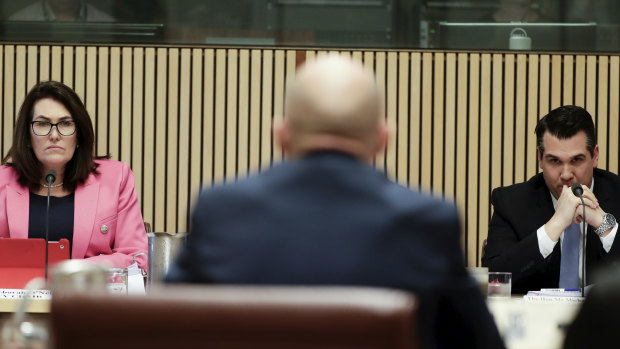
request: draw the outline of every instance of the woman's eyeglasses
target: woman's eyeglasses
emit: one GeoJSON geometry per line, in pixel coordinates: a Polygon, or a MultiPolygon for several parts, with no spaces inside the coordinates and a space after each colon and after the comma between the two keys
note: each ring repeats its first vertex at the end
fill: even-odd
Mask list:
{"type": "Polygon", "coordinates": [[[35,121],[31,122],[33,133],[38,136],[47,136],[51,131],[53,126],[55,126],[59,134],[65,136],[69,136],[75,133],[76,127],[76,123],[72,120],[64,120],[57,123],[51,123],[47,121],[35,121]]]}

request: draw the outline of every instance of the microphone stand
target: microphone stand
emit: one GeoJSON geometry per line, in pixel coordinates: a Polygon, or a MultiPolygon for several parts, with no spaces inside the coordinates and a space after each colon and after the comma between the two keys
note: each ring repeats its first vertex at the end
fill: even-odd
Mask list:
{"type": "Polygon", "coordinates": [[[579,196],[582,202],[583,211],[582,220],[582,228],[583,232],[582,239],[582,252],[581,256],[582,264],[582,269],[581,290],[581,296],[585,298],[586,275],[586,245],[587,231],[586,212],[585,203],[583,197],[579,196]]]}
{"type": "Polygon", "coordinates": [[[48,255],[49,233],[49,226],[50,206],[51,184],[48,184],[47,191],[47,203],[46,214],[45,237],[45,289],[47,289],[48,277],[48,255]]]}
{"type": "Polygon", "coordinates": [[[582,276],[580,284],[581,288],[581,293],[582,297],[585,297],[586,275],[586,257],[586,243],[587,233],[586,210],[585,203],[583,197],[583,190],[582,185],[577,182],[571,186],[571,190],[575,196],[579,197],[581,201],[583,210],[582,221],[582,232],[583,230],[581,245],[581,256],[582,276]]]}
{"type": "Polygon", "coordinates": [[[50,205],[51,187],[53,182],[56,180],[56,170],[48,170],[46,174],[45,179],[47,183],[47,201],[46,214],[45,237],[45,272],[44,270],[45,276],[45,287],[47,290],[48,282],[48,251],[49,239],[50,205]]]}

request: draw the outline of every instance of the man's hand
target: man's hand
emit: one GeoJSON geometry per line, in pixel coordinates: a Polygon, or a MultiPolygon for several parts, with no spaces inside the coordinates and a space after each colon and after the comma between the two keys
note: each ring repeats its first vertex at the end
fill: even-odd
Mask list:
{"type": "MultiPolygon", "coordinates": [[[[587,186],[583,186],[584,192],[583,191],[584,202],[587,198],[588,201],[593,203],[594,206],[589,205],[586,201],[586,220],[588,224],[592,226],[596,229],[603,223],[605,211],[598,205],[598,201],[594,195],[587,186]]],[[[575,222],[580,223],[583,221],[583,209],[580,204],[580,206],[575,212],[575,222]]],[[[609,231],[602,235],[603,237],[610,232],[609,231]]]]}
{"type": "MultiPolygon", "coordinates": [[[[582,218],[582,209],[581,200],[573,194],[570,187],[564,185],[562,192],[558,200],[555,213],[549,221],[545,225],[545,230],[547,234],[552,241],[557,242],[563,231],[573,222],[579,223],[582,218]]],[[[593,224],[589,222],[598,222],[599,226],[602,222],[602,214],[598,217],[597,209],[602,211],[599,206],[595,196],[586,186],[582,186],[584,190],[583,198],[586,205],[586,219],[591,226],[593,224]],[[592,215],[597,217],[590,218],[589,210],[593,212],[592,215]]]]}

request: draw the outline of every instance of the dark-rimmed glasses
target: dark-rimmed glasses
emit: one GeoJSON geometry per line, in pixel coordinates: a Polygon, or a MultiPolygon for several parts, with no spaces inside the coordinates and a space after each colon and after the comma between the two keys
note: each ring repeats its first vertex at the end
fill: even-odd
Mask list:
{"type": "Polygon", "coordinates": [[[38,136],[46,136],[51,132],[51,128],[55,126],[59,134],[63,136],[69,136],[74,134],[76,129],[76,123],[72,120],[64,120],[57,123],[51,123],[47,121],[35,121],[31,122],[32,128],[33,133],[38,136]]]}

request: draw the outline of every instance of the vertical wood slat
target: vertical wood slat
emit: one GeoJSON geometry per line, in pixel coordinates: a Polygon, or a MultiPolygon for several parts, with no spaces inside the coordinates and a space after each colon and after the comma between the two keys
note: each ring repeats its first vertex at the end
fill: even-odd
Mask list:
{"type": "Polygon", "coordinates": [[[446,56],[446,75],[445,79],[447,83],[445,87],[445,116],[446,120],[445,129],[445,158],[443,163],[445,176],[445,182],[444,195],[449,201],[454,201],[456,197],[456,178],[457,174],[456,163],[456,141],[457,137],[456,114],[456,71],[457,57],[455,53],[448,53],[446,56]]]}
{"type": "Polygon", "coordinates": [[[262,88],[261,124],[260,128],[261,146],[260,170],[263,171],[269,168],[271,164],[272,146],[271,134],[273,111],[272,105],[273,91],[273,57],[274,55],[272,50],[265,50],[263,53],[262,70],[263,72],[261,90],[262,88]]]}
{"type": "Polygon", "coordinates": [[[521,182],[525,181],[526,155],[526,141],[527,137],[525,125],[527,121],[525,118],[526,112],[527,68],[526,54],[517,54],[516,86],[515,130],[515,182],[521,182]]]}
{"type": "Polygon", "coordinates": [[[595,119],[597,114],[596,98],[597,90],[596,92],[597,83],[596,85],[597,77],[597,57],[595,56],[588,55],[586,59],[586,95],[585,106],[584,106],[595,119]]]}
{"type": "MultiPolygon", "coordinates": [[[[204,77],[204,58],[202,49],[194,48],[192,51],[191,82],[192,80],[191,91],[191,98],[190,131],[190,159],[189,163],[190,171],[189,187],[190,193],[190,201],[188,209],[185,213],[180,210],[179,215],[183,215],[187,217],[189,212],[193,211],[193,208],[196,202],[199,191],[202,178],[201,174],[202,166],[202,155],[204,150],[202,141],[203,117],[203,86],[205,82],[204,77]]],[[[188,226],[187,224],[179,230],[186,231],[188,226]]]]}
{"type": "Polygon", "coordinates": [[[188,48],[182,48],[180,54],[180,66],[179,109],[179,126],[178,163],[176,171],[178,172],[176,207],[172,206],[176,220],[176,228],[172,231],[182,232],[187,230],[187,215],[191,190],[189,186],[190,168],[189,162],[190,150],[190,142],[191,136],[190,127],[191,103],[190,105],[191,85],[191,57],[192,51],[188,48]]]}
{"type": "Polygon", "coordinates": [[[262,62],[261,50],[252,50],[251,55],[250,98],[250,121],[249,155],[250,161],[249,166],[250,172],[258,172],[260,165],[260,133],[261,93],[261,82],[262,74],[261,70],[262,62]]]}
{"type": "Polygon", "coordinates": [[[38,46],[32,45],[27,46],[27,68],[26,77],[27,81],[26,83],[27,89],[32,88],[39,80],[38,71],[39,73],[38,57],[39,59],[39,50],[38,46]]]}
{"type": "Polygon", "coordinates": [[[546,114],[547,112],[551,110],[549,93],[550,89],[550,77],[551,65],[550,56],[545,54],[546,55],[540,55],[539,60],[539,95],[538,99],[539,103],[539,109],[540,113],[539,117],[546,114]]]}
{"type": "Polygon", "coordinates": [[[525,179],[529,179],[537,173],[536,138],[534,134],[539,112],[538,107],[539,65],[539,56],[535,54],[529,54],[528,74],[528,78],[526,118],[526,127],[525,131],[527,139],[525,147],[526,157],[526,168],[525,179]]]}
{"type": "Polygon", "coordinates": [[[166,147],[165,153],[158,153],[160,158],[165,158],[164,163],[160,165],[165,169],[166,190],[164,199],[165,211],[157,214],[165,217],[165,231],[176,231],[177,227],[177,217],[178,198],[177,194],[179,162],[178,155],[180,138],[179,137],[179,115],[178,111],[179,105],[179,49],[175,48],[171,48],[167,50],[168,56],[167,72],[168,80],[166,85],[167,95],[157,98],[167,100],[167,104],[165,112],[165,123],[158,123],[157,128],[159,135],[159,129],[162,125],[165,130],[161,133],[165,134],[164,138],[160,138],[166,147]]]}
{"type": "Polygon", "coordinates": [[[214,132],[214,183],[219,183],[223,182],[225,173],[225,124],[226,88],[226,50],[222,49],[218,49],[216,52],[215,71],[215,102],[214,117],[215,121],[214,132]]]}
{"type": "Polygon", "coordinates": [[[204,52],[204,65],[203,80],[204,82],[202,87],[203,91],[203,112],[202,127],[203,131],[201,148],[203,153],[202,160],[202,186],[210,186],[214,180],[214,159],[213,155],[214,143],[214,129],[213,125],[215,113],[215,97],[214,93],[215,79],[215,49],[206,49],[204,52]]]}
{"type": "Polygon", "coordinates": [[[109,99],[107,111],[107,115],[108,123],[106,127],[108,130],[108,152],[116,159],[120,158],[120,137],[121,123],[120,116],[121,106],[120,102],[121,80],[121,52],[120,47],[113,47],[110,49],[109,60],[109,99]]]}
{"type": "Polygon", "coordinates": [[[155,98],[153,102],[155,110],[154,117],[154,167],[152,171],[154,175],[154,190],[153,194],[154,198],[154,226],[166,228],[165,201],[166,191],[161,189],[166,188],[166,168],[167,162],[166,156],[167,146],[166,142],[167,130],[167,120],[168,90],[167,85],[169,80],[168,78],[169,50],[166,48],[158,48],[156,54],[155,61],[155,98]]]}
{"type": "Polygon", "coordinates": [[[477,240],[477,232],[480,226],[479,223],[478,190],[473,189],[479,187],[479,160],[478,156],[479,152],[479,136],[480,132],[479,128],[480,106],[479,100],[480,92],[480,54],[470,54],[469,61],[469,83],[468,116],[469,129],[468,136],[469,140],[468,145],[468,160],[467,167],[468,185],[467,199],[468,217],[466,250],[468,265],[474,265],[478,262],[476,260],[477,240]]]}
{"type": "Polygon", "coordinates": [[[237,121],[238,113],[237,109],[238,91],[238,50],[234,49],[227,50],[226,91],[226,120],[225,124],[226,132],[225,136],[226,140],[225,171],[225,177],[226,181],[235,181],[237,170],[237,121]]]}
{"type": "MultiPolygon", "coordinates": [[[[96,118],[97,112],[96,108],[97,104],[97,97],[96,90],[98,78],[97,59],[97,48],[91,46],[86,49],[85,58],[85,67],[84,71],[85,75],[88,74],[89,78],[84,77],[84,100],[85,106],[91,118],[93,126],[95,129],[95,155],[103,155],[99,151],[97,146],[98,142],[98,139],[96,131],[97,125],[96,118]]],[[[41,77],[44,74],[40,74],[41,77]]]]}
{"type": "Polygon", "coordinates": [[[154,189],[160,191],[164,188],[155,188],[154,174],[155,172],[155,145],[156,141],[155,128],[155,90],[156,82],[155,78],[156,74],[156,52],[155,48],[146,48],[144,53],[143,104],[143,127],[142,131],[143,147],[143,169],[142,173],[143,205],[143,214],[145,221],[152,223],[154,231],[163,231],[163,224],[154,221],[155,213],[154,211],[155,203],[154,189]]]}
{"type": "Polygon", "coordinates": [[[551,60],[551,109],[554,109],[562,105],[561,104],[562,89],[564,86],[562,80],[562,57],[559,55],[552,55],[551,60]]]}
{"type": "MultiPolygon", "coordinates": [[[[607,150],[609,149],[608,138],[608,108],[609,64],[609,60],[607,56],[598,56],[598,78],[597,95],[598,93],[596,116],[595,114],[596,121],[595,126],[597,133],[597,141],[599,145],[599,161],[598,166],[607,169],[608,167],[608,161],[607,150]]],[[[620,96],[616,95],[615,99],[619,98],[620,96]]]]}
{"type": "Polygon", "coordinates": [[[575,105],[585,107],[586,79],[586,56],[582,55],[577,55],[576,59],[575,76],[575,105]]]}
{"type": "Polygon", "coordinates": [[[26,89],[32,86],[25,86],[27,74],[26,67],[26,47],[22,45],[17,45],[15,52],[15,85],[14,89],[15,99],[14,99],[16,108],[14,114],[17,120],[17,114],[22,101],[23,101],[26,94],[26,89]]]}
{"type": "Polygon", "coordinates": [[[248,175],[249,155],[248,151],[249,147],[249,131],[250,127],[249,123],[250,77],[250,54],[249,50],[245,49],[239,51],[239,85],[238,92],[239,98],[238,103],[239,107],[238,114],[238,154],[236,157],[237,174],[238,178],[242,178],[248,175]]]}
{"type": "Polygon", "coordinates": [[[85,102],[86,93],[85,92],[85,88],[86,54],[86,48],[83,46],[79,46],[75,48],[74,76],[73,79],[73,87],[75,91],[78,95],[85,102]]]}
{"type": "Polygon", "coordinates": [[[422,54],[422,92],[421,101],[422,105],[421,116],[421,160],[420,164],[421,174],[421,188],[429,193],[432,189],[432,180],[431,176],[432,166],[432,105],[432,91],[433,57],[431,52],[426,52],[422,54]]]}
{"type": "Polygon", "coordinates": [[[74,88],[74,77],[73,73],[74,61],[73,55],[74,55],[74,46],[63,46],[62,65],[62,82],[70,87],[74,88]]]}
{"type": "MultiPolygon", "coordinates": [[[[289,50],[287,53],[286,74],[286,78],[285,83],[288,86],[289,83],[294,80],[296,72],[297,62],[297,52],[293,50],[289,50]]],[[[358,61],[362,61],[362,53],[358,51],[353,54],[354,59],[358,59],[358,61]]],[[[283,150],[283,157],[287,156],[286,155],[283,150]]],[[[285,118],[286,109],[283,112],[285,118]]],[[[286,90],[285,92],[285,100],[286,98],[286,90]]]]}
{"type": "MultiPolygon", "coordinates": [[[[2,150],[6,153],[12,139],[13,119],[28,89],[41,79],[59,79],[73,87],[84,101],[93,119],[97,135],[98,155],[109,151],[113,157],[131,164],[145,219],[152,222],[155,230],[185,231],[188,226],[187,217],[200,186],[211,186],[218,175],[220,180],[267,168],[281,156],[271,134],[271,127],[282,118],[286,84],[295,73],[298,52],[293,50],[166,48],[22,45],[0,45],[1,70],[2,150]]],[[[490,208],[488,200],[491,188],[528,179],[536,170],[534,127],[539,117],[558,105],[573,103],[587,107],[596,120],[600,150],[600,167],[618,171],[620,60],[617,55],[509,54],[356,51],[339,53],[362,62],[366,68],[375,72],[380,88],[386,95],[386,118],[398,132],[392,147],[377,159],[377,168],[384,170],[401,183],[445,193],[446,198],[454,197],[461,213],[468,265],[479,265],[480,242],[486,237],[490,208]]],[[[328,52],[307,51],[308,60],[328,52]]]]}
{"type": "MultiPolygon", "coordinates": [[[[374,72],[376,77],[377,87],[380,92],[381,93],[385,94],[386,88],[386,52],[377,52],[370,56],[365,57],[365,63],[366,67],[370,66],[371,68],[374,60],[374,72]]],[[[385,162],[387,158],[387,152],[389,151],[390,145],[389,143],[385,151],[378,154],[375,158],[375,165],[377,169],[383,171],[387,171],[385,162]]],[[[387,123],[391,130],[394,130],[394,125],[390,125],[386,114],[380,116],[385,118],[387,123]]],[[[391,139],[390,142],[392,142],[395,140],[391,139]]],[[[386,172],[389,177],[390,174],[386,172]]]]}
{"type": "MultiPolygon", "coordinates": [[[[386,97],[386,116],[388,124],[392,130],[398,130],[397,117],[397,97],[398,87],[397,83],[398,77],[397,66],[398,68],[397,61],[398,57],[396,52],[388,52],[386,59],[386,81],[385,85],[386,97]]],[[[398,181],[397,174],[397,140],[400,135],[396,134],[395,136],[388,140],[388,145],[385,162],[386,166],[386,171],[391,179],[398,181]]]]}
{"type": "Polygon", "coordinates": [[[398,59],[398,95],[396,99],[398,106],[397,118],[398,122],[397,131],[397,152],[398,156],[397,160],[398,170],[396,177],[399,183],[406,186],[409,182],[408,171],[408,149],[410,136],[409,133],[409,110],[408,106],[409,96],[409,53],[400,51],[398,59]]]}
{"type": "Polygon", "coordinates": [[[144,88],[145,56],[144,48],[138,47],[133,49],[132,66],[133,73],[132,80],[133,87],[131,91],[133,101],[131,110],[132,116],[131,141],[133,142],[131,154],[131,166],[135,179],[135,185],[143,210],[143,218],[152,225],[153,223],[151,214],[147,218],[147,206],[145,194],[146,190],[143,184],[143,178],[145,162],[142,160],[145,158],[143,148],[146,145],[143,137],[145,109],[142,102],[146,92],[144,88]]]}
{"type": "Polygon", "coordinates": [[[59,46],[51,46],[51,80],[61,81],[62,75],[62,48],[59,46]]]}
{"type": "Polygon", "coordinates": [[[563,58],[564,75],[563,80],[563,84],[562,88],[563,90],[563,94],[562,105],[569,105],[574,104],[573,99],[574,84],[573,86],[574,78],[574,57],[571,55],[564,55],[563,58]]]}
{"type": "MultiPolygon", "coordinates": [[[[457,154],[456,168],[461,172],[456,181],[456,202],[461,218],[462,244],[466,248],[468,235],[469,219],[467,201],[467,174],[468,154],[467,150],[468,134],[468,121],[467,112],[468,100],[469,67],[469,55],[465,53],[459,53],[457,60],[457,105],[456,109],[457,117],[457,154]]],[[[466,256],[469,265],[476,265],[474,264],[469,264],[469,258],[466,256]]]]}
{"type": "Polygon", "coordinates": [[[471,263],[475,265],[480,259],[480,252],[482,245],[482,241],[487,238],[489,215],[489,208],[491,165],[489,161],[491,157],[491,103],[492,63],[490,54],[483,54],[481,58],[480,91],[480,112],[479,132],[480,140],[478,158],[479,156],[478,203],[478,219],[479,223],[475,241],[475,250],[470,252],[475,258],[471,263]]]}
{"type": "Polygon", "coordinates": [[[503,88],[503,69],[504,67],[502,54],[493,54],[492,63],[492,87],[493,93],[491,117],[491,131],[492,135],[491,150],[491,189],[496,188],[502,185],[502,166],[503,162],[502,145],[503,132],[502,123],[503,96],[502,92],[503,88]]]}
{"type": "Polygon", "coordinates": [[[2,73],[2,84],[3,100],[2,127],[2,158],[8,152],[11,146],[14,126],[14,99],[13,92],[14,72],[13,68],[14,64],[14,55],[15,47],[12,45],[4,45],[2,52],[2,62],[5,69],[0,69],[0,73],[2,73]]]}
{"type": "Polygon", "coordinates": [[[50,46],[44,45],[39,47],[39,54],[38,58],[39,62],[39,81],[51,80],[50,79],[50,46]]]}
{"type": "Polygon", "coordinates": [[[277,142],[276,137],[273,137],[273,127],[280,124],[283,119],[284,93],[286,64],[285,55],[285,51],[281,50],[276,50],[274,60],[274,75],[273,110],[272,133],[271,131],[272,139],[272,144],[273,154],[272,159],[275,163],[282,161],[282,152],[277,142]]]}
{"type": "Polygon", "coordinates": [[[411,56],[410,72],[411,76],[410,81],[411,86],[410,91],[410,105],[409,120],[410,126],[409,135],[410,139],[417,139],[418,141],[409,142],[409,165],[410,187],[419,188],[421,183],[420,176],[420,148],[421,112],[421,100],[422,54],[418,52],[413,52],[411,56]]]}
{"type": "Polygon", "coordinates": [[[109,154],[108,143],[108,128],[107,126],[109,121],[108,106],[109,108],[108,92],[109,80],[105,77],[108,77],[109,67],[108,63],[109,57],[109,47],[100,47],[98,50],[97,57],[93,58],[99,62],[97,62],[98,68],[98,78],[96,83],[97,89],[96,100],[96,113],[94,114],[96,121],[95,125],[96,143],[96,152],[102,154],[109,154]]]}
{"type": "Polygon", "coordinates": [[[503,164],[504,166],[502,184],[507,185],[514,183],[515,178],[514,171],[514,163],[515,159],[514,152],[515,145],[514,144],[515,106],[515,55],[511,54],[507,54],[505,57],[504,88],[504,113],[503,164]]]}
{"type": "Polygon", "coordinates": [[[433,144],[431,150],[433,167],[432,184],[432,191],[437,196],[443,196],[444,164],[444,143],[445,139],[444,132],[444,79],[444,71],[445,57],[443,53],[436,53],[434,58],[433,77],[433,112],[432,116],[433,120],[433,144]]]}
{"type": "Polygon", "coordinates": [[[133,68],[132,64],[133,54],[131,47],[123,47],[121,53],[121,85],[120,92],[121,102],[120,117],[121,123],[120,146],[121,150],[120,155],[120,160],[128,164],[132,165],[132,150],[133,146],[139,146],[132,144],[132,119],[141,117],[141,115],[132,115],[132,90],[133,92],[132,86],[133,68]]]}

